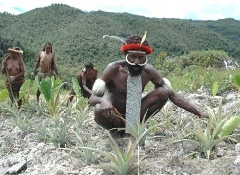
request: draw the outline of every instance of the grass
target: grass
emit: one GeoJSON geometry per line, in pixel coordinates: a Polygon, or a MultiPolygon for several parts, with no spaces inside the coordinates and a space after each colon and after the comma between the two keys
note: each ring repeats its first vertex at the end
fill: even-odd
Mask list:
{"type": "Polygon", "coordinates": [[[131,139],[129,139],[128,145],[122,150],[111,136],[109,136],[110,140],[110,145],[112,149],[112,152],[109,152],[99,149],[87,147],[81,147],[84,149],[89,149],[96,152],[100,154],[105,158],[111,162],[107,163],[101,163],[98,165],[94,165],[91,167],[104,169],[112,172],[118,175],[129,175],[129,172],[130,174],[133,167],[136,163],[139,167],[140,162],[144,157],[139,158],[139,142],[144,135],[145,135],[146,130],[141,136],[132,143],[131,139]],[[137,153],[136,154],[137,147],[138,149],[137,153]]]}
{"type": "Polygon", "coordinates": [[[239,74],[240,70],[239,68],[238,68],[234,70],[216,69],[212,69],[196,68],[197,69],[191,70],[191,69],[183,71],[182,73],[178,73],[174,72],[168,75],[167,78],[171,81],[173,89],[177,91],[193,92],[200,88],[202,86],[203,86],[207,89],[209,89],[209,93],[211,94],[212,84],[215,82],[219,82],[219,93],[224,92],[224,91],[234,89],[233,85],[226,82],[225,81],[230,79],[232,77],[239,74]]]}

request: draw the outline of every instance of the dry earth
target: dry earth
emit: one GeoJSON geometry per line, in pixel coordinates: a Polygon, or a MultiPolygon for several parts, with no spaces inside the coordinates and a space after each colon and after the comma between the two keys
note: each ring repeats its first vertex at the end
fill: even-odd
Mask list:
{"type": "MultiPolygon", "coordinates": [[[[233,134],[237,142],[224,141],[220,142],[212,152],[210,159],[206,159],[200,155],[195,144],[188,142],[184,142],[172,143],[188,134],[186,128],[191,126],[190,116],[195,118],[197,117],[177,107],[170,102],[164,108],[170,113],[169,122],[165,121],[162,113],[159,113],[153,117],[157,121],[158,127],[157,133],[147,135],[144,146],[140,150],[140,155],[144,157],[139,166],[139,174],[144,175],[207,175],[211,174],[216,175],[240,175],[240,163],[237,159],[240,154],[239,149],[240,138],[239,136],[240,132],[238,128],[233,134]]],[[[74,150],[74,137],[69,141],[65,148],[57,148],[50,142],[46,142],[40,141],[38,136],[33,127],[50,118],[40,114],[40,107],[36,107],[34,103],[36,109],[33,113],[29,114],[33,129],[24,136],[21,129],[14,123],[15,120],[10,116],[5,116],[5,112],[2,111],[0,118],[0,174],[3,175],[11,174],[28,175],[105,175],[115,174],[99,169],[95,169],[90,166],[98,163],[106,162],[106,159],[97,153],[93,153],[90,164],[86,164],[77,152],[71,154],[69,150],[74,150]]],[[[83,140],[88,140],[92,147],[101,149],[110,152],[109,139],[108,132],[97,125],[93,120],[92,108],[88,110],[89,116],[84,122],[83,126],[77,131],[83,140]]],[[[221,97],[212,97],[203,91],[199,91],[198,94],[188,94],[179,92],[198,106],[204,108],[204,105],[211,106],[212,109],[217,108],[221,97]]],[[[223,106],[225,112],[229,110],[232,106],[238,102],[240,98],[239,93],[234,92],[223,95],[226,101],[223,106]]],[[[138,167],[135,163],[130,174],[138,174],[138,167]]],[[[64,119],[71,120],[74,115],[65,115],[64,119]]],[[[130,138],[126,138],[126,142],[130,138]]]]}

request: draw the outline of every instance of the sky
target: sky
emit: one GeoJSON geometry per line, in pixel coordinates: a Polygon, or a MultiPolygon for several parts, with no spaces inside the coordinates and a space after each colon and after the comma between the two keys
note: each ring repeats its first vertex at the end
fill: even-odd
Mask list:
{"type": "Polygon", "coordinates": [[[0,0],[0,12],[7,12],[16,15],[27,12],[36,8],[44,7],[49,6],[52,4],[65,4],[79,9],[86,12],[95,11],[101,10],[107,12],[115,12],[119,13],[124,12],[148,17],[159,18],[176,18],[181,19],[204,20],[215,20],[227,18],[233,18],[240,21],[240,0],[175,0],[0,0]]]}

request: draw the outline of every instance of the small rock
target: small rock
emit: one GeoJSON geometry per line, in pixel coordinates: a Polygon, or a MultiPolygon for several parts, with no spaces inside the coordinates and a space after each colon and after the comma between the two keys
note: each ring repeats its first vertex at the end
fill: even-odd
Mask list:
{"type": "Polygon", "coordinates": [[[235,146],[235,150],[236,152],[240,152],[240,143],[237,143],[235,146]]]}
{"type": "Polygon", "coordinates": [[[236,160],[235,159],[234,164],[239,166],[240,164],[240,156],[238,156],[236,160]]]}
{"type": "Polygon", "coordinates": [[[8,172],[14,174],[12,173],[17,173],[26,167],[27,163],[26,161],[22,161],[20,162],[16,164],[15,164],[8,169],[8,172]]]}
{"type": "Polygon", "coordinates": [[[56,175],[64,175],[64,171],[62,170],[57,170],[56,175]]]}

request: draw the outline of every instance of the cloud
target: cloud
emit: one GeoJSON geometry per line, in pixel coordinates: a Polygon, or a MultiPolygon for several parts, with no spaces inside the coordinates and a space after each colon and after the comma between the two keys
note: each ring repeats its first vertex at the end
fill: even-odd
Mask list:
{"type": "Polygon", "coordinates": [[[66,4],[70,6],[78,8],[84,11],[95,11],[100,10],[110,12],[128,12],[128,13],[140,15],[148,17],[165,18],[194,19],[192,20],[213,20],[227,18],[234,18],[240,20],[240,0],[203,0],[199,1],[179,0],[169,0],[165,1],[153,0],[140,0],[136,1],[126,0],[117,1],[109,0],[79,0],[75,1],[63,0],[33,0],[35,1],[23,0],[19,1],[13,0],[1,0],[0,5],[0,13],[5,11],[15,15],[29,11],[36,8],[50,6],[48,5],[61,3],[62,4],[66,4]]]}

